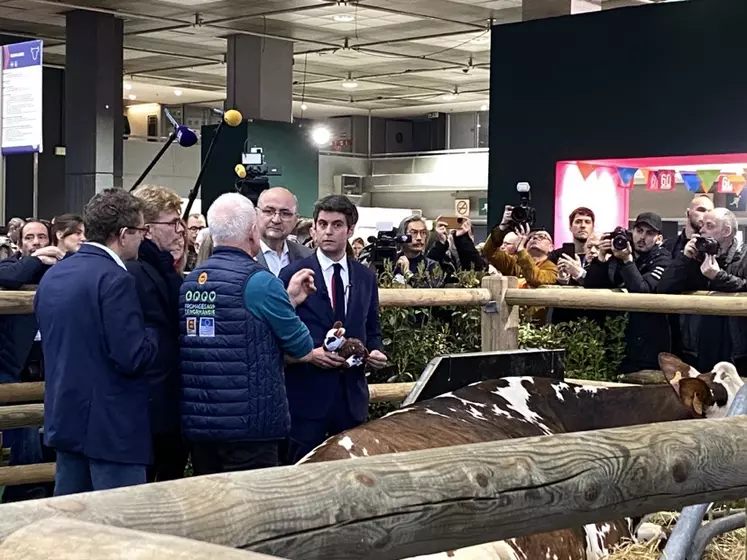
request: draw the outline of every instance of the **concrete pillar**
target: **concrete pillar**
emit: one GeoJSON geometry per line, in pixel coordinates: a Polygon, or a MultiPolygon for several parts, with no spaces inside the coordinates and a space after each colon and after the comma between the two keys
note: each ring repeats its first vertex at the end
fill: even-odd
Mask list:
{"type": "Polygon", "coordinates": [[[77,10],[66,13],[65,131],[66,157],[65,203],[67,211],[80,212],[87,201],[96,193],[108,187],[122,186],[123,164],[123,136],[124,126],[122,93],[123,61],[123,21],[111,15],[77,10]]]}
{"type": "Polygon", "coordinates": [[[228,36],[227,65],[227,109],[238,109],[244,118],[273,121],[292,122],[293,66],[293,42],[244,35],[228,36]]]}
{"type": "Polygon", "coordinates": [[[522,5],[522,21],[537,19],[541,19],[588,12],[601,11],[602,0],[523,0],[522,5]]]}

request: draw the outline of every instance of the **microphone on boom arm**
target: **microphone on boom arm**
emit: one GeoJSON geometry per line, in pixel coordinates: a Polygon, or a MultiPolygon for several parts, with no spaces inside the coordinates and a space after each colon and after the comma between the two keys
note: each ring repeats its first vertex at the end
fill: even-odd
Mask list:
{"type": "Polygon", "coordinates": [[[174,130],[170,133],[168,138],[161,149],[132,186],[129,192],[135,190],[143,181],[147,175],[165,153],[171,144],[176,140],[179,145],[185,147],[191,147],[197,143],[197,136],[194,131],[183,125],[179,125],[170,113],[168,109],[164,108],[164,114],[172,125],[174,130]]]}
{"type": "Polygon", "coordinates": [[[223,117],[214,132],[206,153],[201,165],[201,168],[194,185],[190,191],[188,196],[188,200],[183,213],[183,219],[187,220],[193,204],[198,194],[202,178],[210,158],[217,139],[222,131],[225,124],[231,127],[235,127],[240,125],[243,119],[242,115],[238,110],[232,109],[225,111],[215,108],[211,110],[216,114],[223,117]]]}

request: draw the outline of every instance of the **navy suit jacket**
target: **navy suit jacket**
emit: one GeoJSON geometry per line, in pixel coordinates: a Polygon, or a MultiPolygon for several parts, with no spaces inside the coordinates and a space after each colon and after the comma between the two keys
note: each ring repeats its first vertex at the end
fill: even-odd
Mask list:
{"type": "MultiPolygon", "coordinates": [[[[286,366],[286,386],[292,421],[303,419],[320,419],[329,417],[333,408],[341,404],[334,401],[340,383],[344,383],[349,407],[349,412],[356,421],[363,422],[367,418],[369,394],[363,366],[349,369],[322,369],[309,364],[294,364],[286,366]]],[[[378,313],[378,290],[375,273],[370,269],[348,258],[349,292],[344,325],[347,337],[360,339],[369,350],[381,350],[382,337],[378,313]]],[[[314,271],[317,291],[309,296],[295,311],[310,331],[315,348],[321,347],[326,334],[334,322],[333,311],[319,261],[315,253],[310,256],[290,264],[281,271],[280,278],[287,287],[293,274],[306,267],[314,271]]]]}
{"type": "Polygon", "coordinates": [[[35,296],[34,307],[41,333],[42,347],[45,358],[46,380],[44,420],[46,444],[58,450],[81,454],[91,459],[132,464],[148,464],[151,458],[151,435],[148,410],[148,383],[144,373],[156,357],[156,347],[147,336],[134,278],[99,247],[84,244],[76,254],[67,257],[50,268],[41,280],[35,296]]]}

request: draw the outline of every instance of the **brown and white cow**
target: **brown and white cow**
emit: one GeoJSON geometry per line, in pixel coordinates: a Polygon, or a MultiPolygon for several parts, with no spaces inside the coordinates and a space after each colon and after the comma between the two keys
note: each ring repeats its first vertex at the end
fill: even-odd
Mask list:
{"type": "MultiPolygon", "coordinates": [[[[742,383],[733,364],[719,363],[711,373],[701,374],[671,354],[660,354],[659,359],[661,367],[670,383],[665,385],[630,386],[613,388],[569,384],[546,378],[512,377],[481,382],[399,410],[327,440],[302,459],[299,463],[317,462],[516,438],[601,429],[704,417],[724,417],[742,383]]],[[[608,555],[613,545],[632,536],[632,522],[627,519],[489,543],[416,558],[471,560],[483,559],[498,560],[598,560],[608,555]]]]}

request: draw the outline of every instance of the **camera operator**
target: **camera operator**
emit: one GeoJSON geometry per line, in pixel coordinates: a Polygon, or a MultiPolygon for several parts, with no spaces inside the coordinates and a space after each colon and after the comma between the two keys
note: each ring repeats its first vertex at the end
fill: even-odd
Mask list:
{"type": "MultiPolygon", "coordinates": [[[[584,288],[626,288],[629,293],[654,293],[663,274],[671,262],[671,256],[662,246],[662,218],[651,211],[638,215],[631,233],[618,226],[614,232],[602,235],[599,247],[599,255],[589,266],[584,283],[584,288]]],[[[668,323],[665,315],[645,313],[630,313],[626,333],[626,353],[618,369],[619,373],[628,373],[646,369],[658,369],[658,353],[670,351],[670,339],[668,323]]]]}
{"type": "MultiPolygon", "coordinates": [[[[735,215],[727,209],[716,208],[705,213],[699,234],[694,234],[663,276],[657,291],[661,293],[675,294],[698,290],[711,290],[727,292],[747,291],[747,260],[744,249],[735,237],[738,227],[735,215]]],[[[683,359],[701,371],[710,371],[719,361],[731,361],[743,377],[747,372],[747,319],[739,317],[681,315],[679,321],[683,359]]]]}
{"type": "Polygon", "coordinates": [[[435,232],[438,238],[428,252],[427,257],[440,263],[443,270],[453,269],[483,271],[487,269],[487,264],[475,247],[472,221],[468,218],[457,218],[459,229],[448,232],[448,223],[441,221],[440,215],[436,222],[435,232]]]}
{"type": "Polygon", "coordinates": [[[514,206],[506,205],[501,223],[492,230],[485,244],[483,251],[488,260],[502,275],[522,277],[528,286],[535,287],[546,284],[556,284],[558,279],[557,266],[547,258],[553,247],[552,239],[549,233],[543,230],[530,231],[530,227],[527,223],[517,225],[512,216],[514,206]],[[512,255],[500,249],[507,234],[512,226],[518,238],[516,254],[512,255]]]}
{"type": "MultiPolygon", "coordinates": [[[[440,263],[426,256],[425,249],[429,233],[425,221],[421,216],[413,215],[403,220],[399,227],[399,234],[409,236],[412,241],[401,244],[401,250],[396,256],[394,271],[395,278],[400,277],[413,286],[418,283],[417,287],[438,287],[444,283],[444,278],[439,278],[434,274],[434,270],[440,263]],[[419,268],[423,262],[424,270],[429,279],[425,282],[418,279],[419,268]]],[[[444,274],[450,274],[453,269],[443,270],[444,274]]]]}

